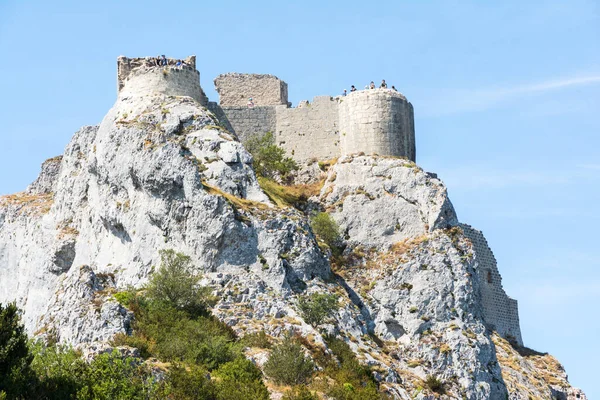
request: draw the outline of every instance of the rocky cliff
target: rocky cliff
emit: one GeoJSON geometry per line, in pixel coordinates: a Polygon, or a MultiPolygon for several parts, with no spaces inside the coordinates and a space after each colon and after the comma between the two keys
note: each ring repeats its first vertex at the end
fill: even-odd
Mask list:
{"type": "MultiPolygon", "coordinates": [[[[122,95],[98,126],[83,127],[75,134],[62,156],[44,162],[40,177],[24,192],[0,198],[0,302],[18,301],[29,333],[85,348],[107,342],[117,333],[129,333],[133,314],[114,299],[114,291],[144,285],[158,262],[160,249],[174,249],[190,256],[219,300],[212,311],[240,335],[261,331],[276,338],[292,331],[306,337],[307,349],[325,347],[324,332],[344,338],[362,362],[371,366],[382,390],[396,399],[439,397],[422,386],[429,375],[445,382],[446,397],[475,399],[584,398],[582,393],[570,387],[563,369],[553,358],[521,348],[518,320],[506,322],[511,330],[499,329],[499,320],[483,300],[492,284],[495,296],[507,298],[499,283],[487,278],[487,245],[475,245],[470,234],[460,225],[442,182],[410,161],[396,158],[358,155],[337,159],[323,174],[324,182],[319,194],[310,198],[303,210],[279,206],[261,189],[252,167],[252,157],[237,139],[221,127],[216,117],[192,98],[158,95],[122,95]],[[305,322],[298,310],[298,299],[310,293],[338,293],[341,305],[334,322],[318,330],[305,322]],[[344,252],[334,258],[312,232],[307,210],[327,211],[341,227],[344,252]]],[[[267,350],[247,353],[260,367],[267,356],[267,350]]]]}

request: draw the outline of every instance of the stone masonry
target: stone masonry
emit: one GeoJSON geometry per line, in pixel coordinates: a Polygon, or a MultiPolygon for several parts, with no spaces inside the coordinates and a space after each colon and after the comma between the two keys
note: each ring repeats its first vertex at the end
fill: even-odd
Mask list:
{"type": "Polygon", "coordinates": [[[207,99],[200,85],[200,75],[195,66],[196,61],[195,56],[191,56],[185,59],[186,66],[180,68],[175,66],[177,60],[173,59],[168,59],[168,66],[155,66],[153,58],[149,57],[145,58],[129,58],[121,56],[117,59],[118,79],[118,93],[120,97],[141,95],[153,93],[159,93],[167,95],[189,96],[193,98],[203,105],[207,106],[207,99]]]}
{"type": "Polygon", "coordinates": [[[497,331],[501,336],[515,340],[519,345],[523,345],[520,329],[517,301],[507,296],[502,286],[502,279],[497,267],[497,263],[494,255],[481,231],[477,230],[466,224],[459,224],[466,236],[471,240],[477,261],[479,266],[478,270],[481,283],[481,293],[484,312],[484,318],[486,322],[492,329],[497,331]]]}
{"type": "Polygon", "coordinates": [[[220,97],[220,103],[209,103],[209,107],[240,140],[244,141],[251,135],[272,132],[278,145],[282,146],[296,161],[303,162],[313,159],[327,159],[358,153],[405,157],[413,161],[416,159],[413,108],[403,95],[391,89],[375,89],[356,91],[342,97],[316,96],[311,103],[303,100],[295,109],[290,107],[287,100],[287,84],[272,75],[242,74],[225,74],[215,78],[215,85],[220,97]],[[253,99],[254,108],[248,106],[249,98],[253,99]]]}
{"type": "Polygon", "coordinates": [[[215,85],[220,98],[220,105],[223,107],[237,107],[241,106],[246,107],[249,99],[252,98],[255,106],[261,106],[288,105],[288,91],[287,84],[283,81],[272,75],[262,74],[251,74],[229,73],[220,75],[215,80],[215,85]]]}

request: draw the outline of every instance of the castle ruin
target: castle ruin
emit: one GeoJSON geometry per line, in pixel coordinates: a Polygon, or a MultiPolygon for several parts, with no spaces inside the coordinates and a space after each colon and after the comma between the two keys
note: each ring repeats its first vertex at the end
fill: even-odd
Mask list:
{"type": "MultiPolygon", "coordinates": [[[[228,73],[218,76],[214,82],[221,102],[209,102],[200,85],[200,75],[196,68],[196,57],[192,56],[185,59],[185,67],[176,67],[176,60],[168,59],[168,66],[157,66],[153,58],[129,58],[122,56],[117,60],[119,97],[152,95],[156,93],[174,96],[189,96],[214,113],[221,123],[241,141],[254,134],[273,133],[277,143],[299,163],[315,159],[322,160],[359,153],[403,157],[416,161],[413,107],[401,93],[387,89],[367,89],[349,93],[345,96],[316,96],[311,103],[303,101],[294,109],[288,101],[288,87],[285,82],[272,75],[228,73]],[[248,101],[251,97],[253,105],[249,107],[248,101]]],[[[465,224],[460,224],[466,237],[471,240],[478,264],[481,286],[482,309],[486,323],[503,336],[522,344],[519,322],[517,301],[507,296],[502,286],[495,258],[482,233],[465,224]]]]}
{"type": "Polygon", "coordinates": [[[288,101],[288,84],[272,75],[230,73],[221,75],[214,80],[221,102],[209,102],[200,85],[195,56],[187,57],[185,68],[174,68],[175,60],[169,58],[169,68],[154,66],[152,58],[129,58],[122,56],[117,59],[119,96],[143,95],[153,92],[168,95],[190,96],[212,111],[225,127],[242,141],[254,134],[273,133],[277,144],[298,162],[305,162],[312,159],[330,159],[344,155],[359,153],[403,157],[416,161],[413,107],[402,94],[390,89],[375,89],[352,92],[345,96],[319,96],[314,98],[312,104],[305,100],[293,109],[288,101]],[[252,97],[253,107],[248,107],[248,101],[252,97]]]}

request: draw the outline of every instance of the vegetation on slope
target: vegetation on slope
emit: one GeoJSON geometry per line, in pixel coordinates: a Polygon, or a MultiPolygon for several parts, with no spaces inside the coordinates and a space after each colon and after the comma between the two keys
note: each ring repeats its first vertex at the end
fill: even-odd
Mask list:
{"type": "MultiPolygon", "coordinates": [[[[238,339],[230,328],[211,315],[209,309],[215,300],[207,288],[198,286],[199,275],[195,272],[189,257],[171,250],[161,251],[161,265],[144,289],[123,291],[114,295],[117,300],[135,313],[132,335],[117,335],[112,345],[136,347],[140,352],[140,357],[129,356],[130,352],[121,347],[97,355],[90,361],[85,361],[80,352],[65,346],[28,342],[16,305],[0,306],[0,399],[206,399],[210,400],[269,399],[262,371],[244,356],[244,346],[273,348],[263,370],[273,383],[289,386],[277,389],[284,391],[286,400],[310,400],[319,398],[318,392],[334,399],[382,399],[369,367],[360,364],[347,343],[334,337],[325,337],[330,352],[300,336],[289,336],[275,346],[265,332],[238,339]]],[[[302,302],[301,310],[317,325],[326,321],[339,306],[335,295],[312,295],[302,302]]]]}

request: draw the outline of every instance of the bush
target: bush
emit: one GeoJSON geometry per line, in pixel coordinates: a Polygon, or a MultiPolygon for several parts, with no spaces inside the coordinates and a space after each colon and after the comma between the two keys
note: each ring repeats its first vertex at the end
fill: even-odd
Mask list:
{"type": "Polygon", "coordinates": [[[429,375],[424,382],[426,387],[433,391],[437,393],[442,394],[444,393],[444,386],[442,382],[437,378],[435,376],[429,375]]]}
{"type": "Polygon", "coordinates": [[[135,359],[127,357],[123,357],[116,351],[102,354],[96,356],[84,373],[84,384],[77,394],[77,399],[86,400],[138,399],[142,400],[152,396],[156,391],[158,387],[151,374],[135,359]]]}
{"type": "Polygon", "coordinates": [[[194,400],[199,399],[216,400],[216,390],[206,370],[202,368],[193,365],[185,366],[178,364],[174,364],[169,370],[166,377],[166,381],[159,390],[159,398],[183,400],[194,400]]]}
{"type": "Polygon", "coordinates": [[[281,177],[283,180],[287,180],[291,172],[298,169],[297,163],[291,158],[285,156],[285,150],[275,144],[275,140],[274,136],[270,131],[262,135],[255,135],[248,138],[244,143],[246,148],[253,155],[253,167],[258,175],[267,178],[281,177]]]}
{"type": "Polygon", "coordinates": [[[298,343],[288,336],[282,343],[274,348],[268,360],[264,366],[264,372],[277,383],[291,385],[305,384],[311,377],[314,370],[314,365],[310,358],[306,357],[302,348],[298,343]]]}
{"type": "Polygon", "coordinates": [[[271,341],[269,337],[263,330],[259,332],[245,335],[241,340],[240,343],[245,346],[250,347],[256,347],[261,348],[268,349],[272,347],[271,341]]]}
{"type": "Polygon", "coordinates": [[[305,321],[314,327],[320,325],[330,319],[339,308],[338,295],[333,294],[314,293],[307,297],[301,297],[299,300],[299,308],[302,316],[305,321]]]}
{"type": "Polygon", "coordinates": [[[341,237],[339,231],[339,227],[333,218],[328,214],[324,212],[320,212],[311,217],[311,226],[315,234],[333,250],[338,247],[338,246],[341,241],[341,237]]]}
{"type": "Polygon", "coordinates": [[[304,386],[298,386],[286,392],[282,399],[283,400],[319,400],[318,396],[310,391],[304,386]]]}
{"type": "Polygon", "coordinates": [[[355,354],[347,343],[340,339],[330,336],[323,337],[328,347],[331,351],[337,360],[330,360],[325,369],[326,374],[336,382],[328,388],[327,395],[335,399],[348,400],[367,400],[383,398],[378,389],[377,384],[373,377],[371,370],[368,366],[360,364],[355,354]]]}
{"type": "Polygon", "coordinates": [[[7,399],[20,397],[30,385],[34,377],[33,372],[30,367],[33,357],[29,351],[27,343],[27,336],[20,319],[19,310],[13,302],[4,307],[0,303],[0,391],[5,391],[7,399]]]}
{"type": "Polygon", "coordinates": [[[159,270],[152,277],[147,288],[147,295],[150,300],[166,303],[179,310],[185,310],[196,315],[205,314],[208,306],[211,300],[209,288],[196,286],[200,276],[193,272],[190,257],[172,250],[163,250],[160,252],[161,260],[161,265],[159,270]]]}
{"type": "Polygon", "coordinates": [[[65,346],[46,346],[39,342],[33,345],[32,353],[34,354],[34,359],[31,365],[39,381],[37,389],[38,397],[52,399],[62,399],[75,398],[76,394],[83,387],[88,367],[87,363],[81,359],[80,354],[72,349],[65,346]]]}
{"type": "Polygon", "coordinates": [[[217,378],[217,399],[222,400],[246,400],[250,399],[265,400],[269,400],[269,393],[262,381],[262,373],[252,362],[242,357],[222,365],[214,374],[217,378]]]}

